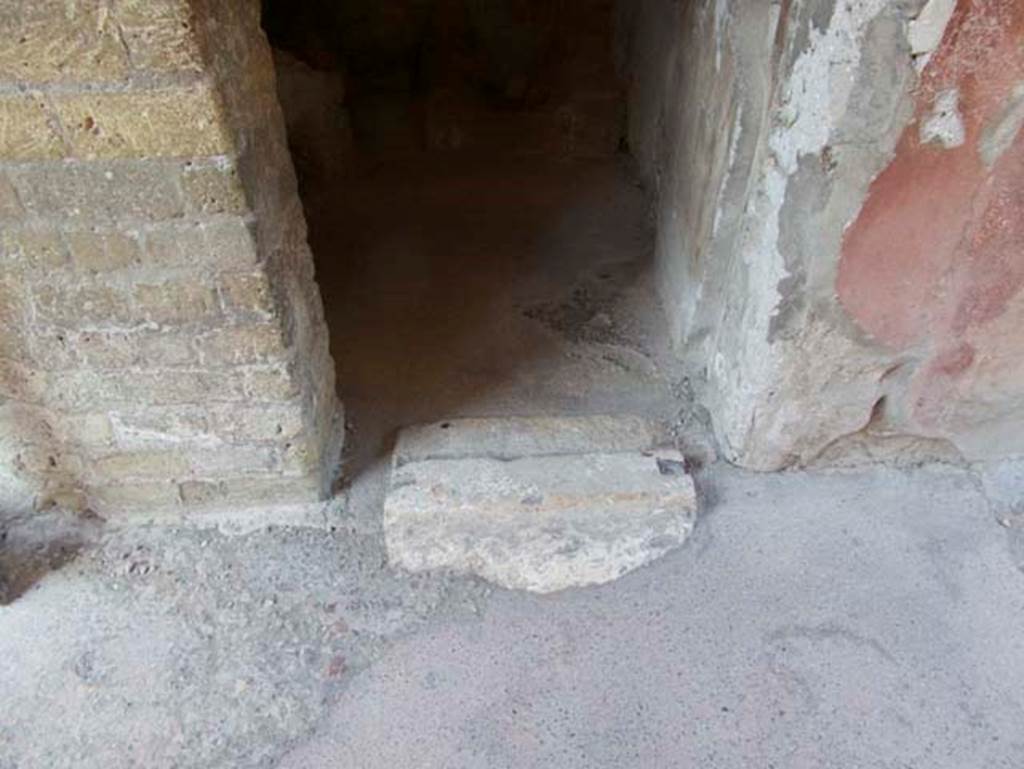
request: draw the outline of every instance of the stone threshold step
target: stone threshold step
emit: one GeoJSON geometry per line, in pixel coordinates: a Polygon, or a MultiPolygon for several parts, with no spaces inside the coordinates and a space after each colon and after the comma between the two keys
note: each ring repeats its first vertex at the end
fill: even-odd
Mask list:
{"type": "Polygon", "coordinates": [[[696,518],[696,495],[678,450],[662,447],[666,437],[656,424],[633,416],[464,419],[406,428],[398,435],[384,510],[384,529],[390,563],[410,571],[442,569],[474,574],[507,588],[546,593],[571,587],[605,583],[658,558],[685,542],[696,518]]]}

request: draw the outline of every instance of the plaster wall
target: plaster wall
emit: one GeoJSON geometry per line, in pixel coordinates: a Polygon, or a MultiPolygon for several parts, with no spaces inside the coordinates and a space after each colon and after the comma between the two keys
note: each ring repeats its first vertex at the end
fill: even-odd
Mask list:
{"type": "Polygon", "coordinates": [[[620,6],[622,64],[631,75],[629,140],[656,199],[660,285],[679,350],[694,365],[725,456],[745,466],[768,470],[840,455],[854,444],[887,444],[905,453],[973,458],[1011,455],[1020,450],[1021,386],[1020,257],[1018,160],[1021,31],[1019,4],[989,0],[836,3],[831,0],[797,0],[773,4],[728,0],[682,3],[651,1],[620,6]]]}

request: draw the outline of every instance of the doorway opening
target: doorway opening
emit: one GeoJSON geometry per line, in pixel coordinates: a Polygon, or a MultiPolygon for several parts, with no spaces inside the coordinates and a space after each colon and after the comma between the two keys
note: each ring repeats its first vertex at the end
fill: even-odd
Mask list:
{"type": "Polygon", "coordinates": [[[609,0],[307,0],[264,0],[264,25],[274,49],[279,88],[337,368],[338,387],[353,431],[346,475],[359,476],[387,453],[396,429],[411,424],[460,417],[628,413],[664,419],[673,417],[677,379],[652,275],[653,230],[647,201],[625,144],[625,89],[614,64],[614,3],[609,0]]]}

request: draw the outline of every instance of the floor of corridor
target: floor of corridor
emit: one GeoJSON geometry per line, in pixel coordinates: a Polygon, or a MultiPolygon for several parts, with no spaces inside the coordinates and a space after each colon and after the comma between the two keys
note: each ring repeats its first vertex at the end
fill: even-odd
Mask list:
{"type": "Polygon", "coordinates": [[[409,153],[366,157],[351,175],[306,180],[303,193],[342,399],[350,425],[345,473],[353,507],[371,526],[379,512],[384,467],[396,429],[409,424],[469,416],[627,413],[671,421],[677,416],[682,375],[667,353],[666,325],[655,295],[650,267],[652,236],[643,192],[632,178],[628,159],[564,162],[539,157],[487,158],[461,154],[409,153]]]}

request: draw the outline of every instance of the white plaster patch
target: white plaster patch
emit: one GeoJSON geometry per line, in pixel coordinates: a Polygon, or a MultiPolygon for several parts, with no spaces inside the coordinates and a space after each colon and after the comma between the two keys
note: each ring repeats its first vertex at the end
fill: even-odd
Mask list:
{"type": "Polygon", "coordinates": [[[796,61],[784,89],[767,144],[772,156],[763,172],[746,217],[749,223],[741,247],[742,261],[747,271],[747,290],[739,316],[722,323],[723,333],[715,340],[718,350],[729,349],[729,355],[714,355],[716,387],[724,395],[719,419],[725,443],[733,448],[752,445],[751,436],[760,429],[758,409],[765,405],[765,384],[777,380],[786,353],[769,341],[769,326],[780,302],[779,283],[789,274],[779,245],[780,217],[791,176],[797,169],[803,155],[819,155],[828,144],[833,130],[848,112],[860,65],[862,38],[869,24],[890,4],[889,0],[861,0],[857,2],[837,4],[828,29],[811,28],[807,47],[796,61]]]}
{"type": "Polygon", "coordinates": [[[712,238],[716,237],[719,230],[723,213],[725,193],[736,164],[742,131],[743,106],[742,101],[738,106],[732,128],[732,134],[726,164],[725,171],[722,175],[717,197],[712,229],[712,238]]]}
{"type": "Polygon", "coordinates": [[[827,143],[833,127],[839,122],[846,112],[853,89],[861,57],[861,39],[868,24],[889,4],[887,0],[864,0],[856,3],[841,3],[836,6],[830,27],[824,33],[816,28],[812,29],[807,49],[795,63],[783,95],[778,128],[770,135],[769,143],[782,169],[787,175],[795,172],[800,155],[819,153],[827,143]]]}
{"type": "Polygon", "coordinates": [[[716,72],[721,69],[722,48],[724,40],[725,23],[729,10],[729,4],[728,0],[714,0],[714,23],[715,45],[715,68],[716,72]]]}
{"type": "Polygon", "coordinates": [[[915,19],[908,24],[907,37],[918,73],[926,66],[932,54],[941,42],[948,24],[956,5],[956,0],[929,0],[915,19]]]}
{"type": "Polygon", "coordinates": [[[921,123],[919,135],[922,143],[938,142],[947,149],[957,148],[965,143],[965,129],[959,109],[959,92],[957,88],[945,90],[936,95],[931,112],[921,123]]]}

